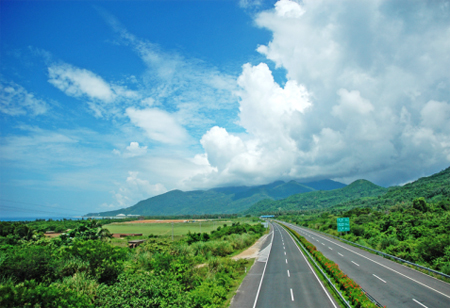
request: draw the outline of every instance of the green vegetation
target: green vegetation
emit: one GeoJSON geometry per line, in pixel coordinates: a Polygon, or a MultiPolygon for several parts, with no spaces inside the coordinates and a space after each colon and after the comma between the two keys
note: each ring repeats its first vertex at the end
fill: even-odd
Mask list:
{"type": "MultiPolygon", "coordinates": [[[[172,234],[172,223],[130,223],[132,224],[124,223],[114,223],[103,226],[107,229],[112,233],[138,233],[143,234],[143,236],[155,235],[158,236],[168,236],[172,234]]],[[[174,236],[181,236],[186,234],[189,232],[210,232],[214,230],[221,224],[231,224],[233,220],[224,220],[222,221],[209,221],[182,223],[183,222],[174,223],[173,226],[174,236]]]]}
{"type": "Polygon", "coordinates": [[[285,199],[276,201],[267,199],[259,202],[253,205],[243,213],[250,214],[256,214],[260,213],[267,214],[277,214],[287,212],[306,210],[314,210],[328,208],[341,203],[357,199],[358,200],[363,200],[376,197],[384,194],[388,190],[365,180],[358,180],[343,188],[327,191],[315,191],[293,195],[285,199]]]}
{"type": "Polygon", "coordinates": [[[56,238],[45,238],[42,233],[26,224],[2,222],[0,230],[0,307],[7,307],[194,307],[224,307],[230,296],[252,261],[242,260],[234,261],[229,258],[230,255],[249,246],[266,231],[260,223],[253,226],[237,222],[221,226],[212,232],[192,233],[176,241],[171,241],[169,237],[152,237],[134,250],[115,246],[110,243],[109,233],[97,221],[78,221],[78,225],[72,227],[71,231],[56,238]]]}

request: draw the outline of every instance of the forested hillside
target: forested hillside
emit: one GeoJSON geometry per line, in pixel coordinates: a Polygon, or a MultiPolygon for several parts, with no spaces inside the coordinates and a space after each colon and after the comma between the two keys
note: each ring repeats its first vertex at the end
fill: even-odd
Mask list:
{"type": "Polygon", "coordinates": [[[354,199],[363,200],[367,198],[380,196],[386,193],[387,189],[376,185],[366,180],[358,180],[343,188],[327,191],[315,191],[302,194],[293,195],[285,199],[276,201],[267,199],[259,202],[250,207],[248,210],[244,211],[245,214],[272,213],[281,212],[305,210],[328,208],[343,202],[347,202],[354,199]]]}
{"type": "Polygon", "coordinates": [[[247,209],[252,205],[264,199],[277,200],[285,198],[295,194],[299,194],[314,191],[317,189],[327,190],[334,189],[345,186],[345,184],[329,180],[322,180],[322,181],[307,183],[300,183],[296,181],[291,181],[287,183],[280,181],[274,182],[270,184],[250,187],[244,186],[215,188],[205,191],[191,191],[185,192],[178,190],[174,190],[139,202],[135,205],[128,208],[118,210],[99,213],[90,213],[86,216],[100,215],[98,216],[114,216],[120,214],[130,214],[151,216],[164,215],[185,215],[216,214],[239,213],[247,209]]]}
{"type": "Polygon", "coordinates": [[[367,207],[371,207],[379,209],[385,208],[389,208],[397,204],[412,204],[413,200],[422,196],[428,202],[436,202],[450,198],[450,167],[431,176],[421,178],[415,181],[402,186],[390,187],[386,193],[375,198],[356,199],[344,202],[343,202],[335,207],[336,210],[349,209],[362,206],[367,207]]]}

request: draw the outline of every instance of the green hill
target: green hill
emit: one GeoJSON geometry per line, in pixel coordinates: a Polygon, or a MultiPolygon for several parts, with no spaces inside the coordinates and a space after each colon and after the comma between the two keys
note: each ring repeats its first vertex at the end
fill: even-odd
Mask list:
{"type": "Polygon", "coordinates": [[[248,210],[244,211],[245,214],[256,214],[270,212],[289,211],[328,208],[338,204],[356,199],[375,197],[385,194],[387,189],[376,185],[366,180],[358,180],[343,188],[327,191],[315,191],[294,195],[282,200],[275,200],[265,199],[251,206],[248,210]]]}
{"type": "Polygon", "coordinates": [[[356,199],[344,202],[334,207],[337,209],[349,209],[362,206],[365,207],[371,207],[380,209],[384,208],[388,208],[397,204],[410,204],[414,199],[422,197],[428,202],[438,202],[442,200],[450,199],[450,167],[442,171],[427,177],[423,177],[415,181],[402,186],[390,187],[386,193],[386,194],[374,198],[356,199]]]}
{"type": "MultiPolygon", "coordinates": [[[[128,214],[151,216],[178,215],[223,214],[239,213],[246,210],[251,206],[259,201],[267,199],[272,200],[277,200],[285,198],[295,194],[299,194],[314,191],[315,189],[309,186],[309,183],[301,183],[294,181],[286,183],[282,181],[278,181],[266,185],[254,186],[246,186],[226,187],[216,188],[205,191],[192,191],[184,192],[179,190],[175,190],[141,201],[130,207],[118,210],[99,213],[90,213],[86,216],[100,215],[98,216],[115,216],[119,214],[130,215],[128,214]]],[[[317,182],[311,182],[312,186],[319,187],[325,189],[333,189],[336,187],[345,186],[345,184],[328,180],[317,182]]]]}

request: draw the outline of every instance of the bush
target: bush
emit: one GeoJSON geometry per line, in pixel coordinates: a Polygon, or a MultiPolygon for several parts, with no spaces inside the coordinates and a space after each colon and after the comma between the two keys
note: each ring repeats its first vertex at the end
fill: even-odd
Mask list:
{"type": "Polygon", "coordinates": [[[101,283],[105,283],[110,284],[114,283],[118,276],[122,271],[123,267],[123,263],[127,258],[128,251],[124,248],[116,247],[105,242],[92,240],[75,240],[72,244],[72,246],[63,246],[59,249],[58,253],[61,259],[76,258],[89,264],[88,273],[97,279],[101,283]]]}
{"type": "Polygon", "coordinates": [[[0,284],[0,307],[26,307],[43,308],[62,307],[73,308],[78,307],[82,308],[87,307],[94,307],[87,296],[70,289],[66,286],[58,284],[45,285],[45,284],[36,282],[35,280],[31,280],[15,284],[11,281],[0,284]]]}
{"type": "Polygon", "coordinates": [[[32,245],[28,246],[24,245],[12,246],[11,248],[1,252],[3,261],[0,265],[0,275],[6,278],[12,278],[18,282],[22,282],[26,280],[35,280],[38,282],[53,280],[56,276],[56,269],[58,265],[58,260],[53,255],[52,248],[49,246],[42,246],[32,245]]]}
{"type": "Polygon", "coordinates": [[[129,308],[154,307],[185,307],[187,308],[194,307],[190,296],[173,276],[169,272],[165,275],[155,275],[148,273],[124,273],[119,276],[117,283],[111,286],[101,285],[98,291],[98,297],[95,303],[97,307],[112,307],[116,308],[125,307],[129,308]]]}

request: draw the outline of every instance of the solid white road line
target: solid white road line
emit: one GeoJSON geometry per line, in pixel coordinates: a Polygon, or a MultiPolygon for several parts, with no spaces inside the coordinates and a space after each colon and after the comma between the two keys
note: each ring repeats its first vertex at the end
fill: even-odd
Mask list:
{"type": "MultiPolygon", "coordinates": [[[[297,248],[303,257],[311,271],[314,275],[325,293],[332,304],[334,308],[338,308],[337,307],[329,294],[326,290],[324,286],[313,269],[311,265],[302,251],[295,241],[291,234],[289,232],[288,234],[289,236],[294,243],[297,248]]],[[[285,232],[287,232],[286,230],[285,232]]]]}
{"type": "Polygon", "coordinates": [[[294,301],[294,297],[292,287],[290,290],[291,298],[291,300],[294,301]]]}
{"type": "Polygon", "coordinates": [[[343,257],[344,256],[340,253],[338,253],[339,255],[343,257]]]}
{"type": "Polygon", "coordinates": [[[288,277],[290,277],[290,271],[288,269],[287,272],[288,277]]]}
{"type": "Polygon", "coordinates": [[[376,275],[374,273],[373,276],[374,276],[383,282],[385,283],[387,282],[376,275]]]}
{"type": "Polygon", "coordinates": [[[353,261],[350,261],[353,263],[357,266],[359,267],[359,264],[358,264],[353,261]]]}
{"type": "MultiPolygon", "coordinates": [[[[406,275],[399,272],[389,267],[361,254],[348,248],[334,242],[326,238],[319,236],[320,237],[340,247],[356,254],[366,259],[371,261],[376,264],[385,268],[406,278],[423,286],[440,294],[448,298],[450,298],[450,296],[431,287],[406,275]]],[[[293,226],[297,229],[298,227],[293,226]]]]}
{"type": "Polygon", "coordinates": [[[412,300],[422,306],[426,308],[429,308],[418,301],[413,298],[412,300]]]}
{"type": "MultiPolygon", "coordinates": [[[[267,258],[263,271],[260,282],[255,299],[254,303],[253,308],[255,308],[258,300],[259,295],[261,288],[265,273],[267,265],[273,245],[272,244],[267,257],[267,258]]],[[[274,236],[274,232],[272,232],[272,237],[271,244],[273,243],[274,236]]]]}

